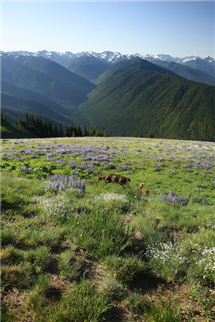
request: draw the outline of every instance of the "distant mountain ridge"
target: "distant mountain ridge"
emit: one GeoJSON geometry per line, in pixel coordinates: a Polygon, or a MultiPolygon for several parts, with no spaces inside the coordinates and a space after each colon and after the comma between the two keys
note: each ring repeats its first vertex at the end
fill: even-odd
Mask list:
{"type": "Polygon", "coordinates": [[[9,55],[18,56],[30,56],[41,57],[45,58],[50,59],[59,63],[62,62],[69,62],[73,59],[81,57],[86,55],[95,57],[106,61],[112,63],[114,63],[124,59],[129,59],[132,57],[136,57],[144,59],[150,61],[158,60],[170,62],[172,61],[178,63],[187,63],[191,61],[201,61],[213,64],[215,63],[215,59],[209,56],[202,58],[201,57],[192,55],[181,58],[177,57],[173,57],[170,55],[163,54],[153,55],[148,54],[146,55],[142,55],[137,53],[135,54],[123,54],[118,52],[106,51],[99,53],[91,51],[84,51],[77,53],[72,53],[68,51],[63,53],[54,51],[41,50],[43,51],[32,52],[24,51],[10,51],[8,52],[0,51],[0,55],[5,53],[9,55]]]}
{"type": "Polygon", "coordinates": [[[168,69],[176,73],[180,76],[196,82],[200,82],[215,86],[215,61],[212,57],[208,56],[204,58],[192,55],[181,58],[163,54],[154,55],[128,54],[122,54],[118,52],[106,51],[99,53],[91,51],[85,51],[77,53],[65,52],[62,53],[54,51],[41,50],[43,51],[32,52],[24,51],[16,51],[6,52],[0,51],[0,55],[9,57],[19,61],[21,56],[23,61],[25,56],[26,58],[35,57],[48,59],[66,68],[80,76],[85,78],[90,81],[93,81],[101,75],[109,67],[113,64],[115,64],[123,60],[128,59],[140,58],[168,69]]]}

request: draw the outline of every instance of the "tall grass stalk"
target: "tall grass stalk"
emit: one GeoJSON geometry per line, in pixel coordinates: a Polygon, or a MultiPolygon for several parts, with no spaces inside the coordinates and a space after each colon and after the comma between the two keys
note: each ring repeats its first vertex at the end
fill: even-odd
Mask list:
{"type": "Polygon", "coordinates": [[[124,219],[119,216],[116,212],[113,212],[107,209],[102,211],[96,209],[89,214],[85,216],[81,215],[76,219],[76,223],[74,233],[70,234],[77,237],[79,241],[82,245],[89,253],[98,258],[103,258],[109,255],[115,254],[120,255],[126,248],[132,244],[133,233],[129,231],[126,227],[124,219]]]}

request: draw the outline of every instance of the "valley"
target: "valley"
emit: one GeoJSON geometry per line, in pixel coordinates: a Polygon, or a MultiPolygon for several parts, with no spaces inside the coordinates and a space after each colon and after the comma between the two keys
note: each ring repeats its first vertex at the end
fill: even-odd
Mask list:
{"type": "Polygon", "coordinates": [[[82,53],[74,55],[68,53],[64,55],[44,51],[37,54],[24,52],[18,53],[1,53],[2,71],[2,102],[1,112],[6,115],[9,121],[13,123],[15,118],[20,117],[24,118],[26,113],[31,113],[35,116],[41,116],[43,120],[48,120],[65,128],[69,125],[87,127],[90,131],[95,130],[106,132],[109,136],[129,136],[148,137],[152,134],[157,137],[179,139],[215,141],[215,88],[215,79],[212,75],[214,61],[209,58],[201,59],[197,57],[178,59],[167,56],[146,56],[147,60],[137,55],[122,55],[118,53],[105,52],[101,54],[91,53],[82,53]]]}

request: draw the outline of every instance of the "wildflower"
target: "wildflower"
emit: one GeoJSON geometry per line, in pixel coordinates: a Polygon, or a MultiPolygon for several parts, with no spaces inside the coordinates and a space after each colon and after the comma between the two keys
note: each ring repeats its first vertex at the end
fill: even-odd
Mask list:
{"type": "Polygon", "coordinates": [[[120,201],[124,202],[128,202],[126,195],[113,193],[103,193],[99,195],[100,196],[95,197],[95,199],[101,202],[105,201],[106,202],[120,201]]]}
{"type": "Polygon", "coordinates": [[[45,188],[46,193],[49,189],[51,191],[55,191],[59,193],[70,188],[76,188],[84,192],[85,190],[85,186],[84,181],[83,183],[79,177],[77,181],[73,176],[68,177],[60,174],[55,174],[52,176],[47,176],[47,180],[49,180],[45,188]]]}
{"type": "Polygon", "coordinates": [[[164,195],[160,194],[158,198],[161,201],[165,201],[169,202],[175,206],[186,206],[188,204],[189,200],[188,198],[187,200],[187,198],[183,196],[179,196],[171,191],[167,194],[169,195],[164,195]]]}

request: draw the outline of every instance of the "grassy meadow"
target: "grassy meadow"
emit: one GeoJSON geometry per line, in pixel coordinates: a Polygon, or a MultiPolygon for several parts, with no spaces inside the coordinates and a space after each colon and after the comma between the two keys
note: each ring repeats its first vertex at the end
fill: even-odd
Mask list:
{"type": "Polygon", "coordinates": [[[35,139],[2,139],[1,146],[2,155],[1,164],[1,217],[1,267],[2,321],[80,322],[85,321],[160,321],[164,322],[185,321],[215,321],[215,143],[158,139],[130,138],[113,137],[109,138],[86,137],[80,138],[35,139]],[[117,184],[105,184],[104,180],[96,182],[98,175],[114,173],[126,176],[132,180],[126,188],[117,184]],[[140,192],[139,186],[142,182],[150,192],[149,196],[140,192]]]}

